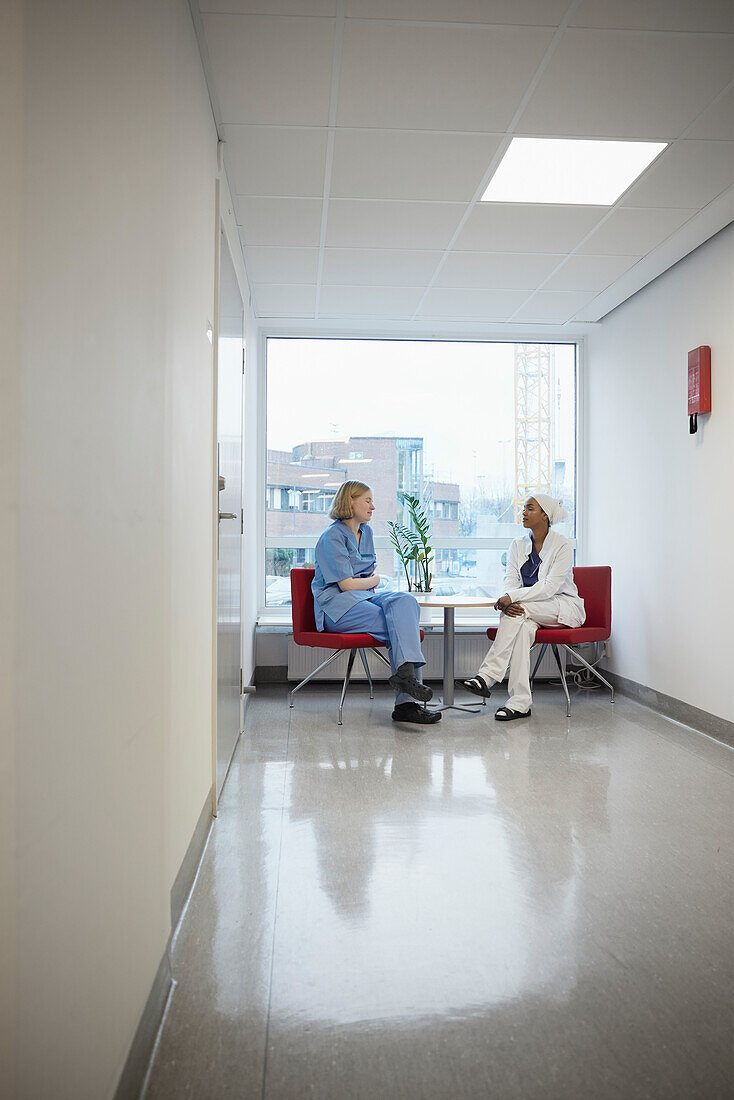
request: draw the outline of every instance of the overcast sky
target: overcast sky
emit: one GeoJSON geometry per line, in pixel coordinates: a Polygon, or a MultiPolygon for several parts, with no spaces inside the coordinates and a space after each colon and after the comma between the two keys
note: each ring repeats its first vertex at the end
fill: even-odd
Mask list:
{"type": "MultiPolygon", "coordinates": [[[[477,477],[486,479],[479,485],[486,490],[514,484],[514,348],[513,344],[397,341],[269,339],[268,344],[268,448],[288,450],[300,442],[363,435],[421,436],[424,440],[424,472],[433,472],[435,480],[457,481],[469,492],[477,477]]],[[[574,346],[562,345],[556,351],[556,375],[565,390],[573,383],[574,346]]],[[[572,414],[561,415],[558,457],[572,459],[572,426],[572,414]]]]}

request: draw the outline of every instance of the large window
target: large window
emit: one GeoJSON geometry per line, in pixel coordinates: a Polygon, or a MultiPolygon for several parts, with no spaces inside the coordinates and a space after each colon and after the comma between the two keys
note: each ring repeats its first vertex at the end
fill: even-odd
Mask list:
{"type": "Polygon", "coordinates": [[[266,607],[290,604],[289,573],[292,566],[313,562],[315,542],[329,521],[328,512],[339,485],[349,478],[369,483],[377,506],[373,521],[381,586],[405,586],[405,576],[389,542],[387,520],[407,521],[403,493],[418,495],[431,520],[435,557],[432,586],[436,592],[495,595],[502,589],[506,546],[523,532],[520,519],[523,501],[536,489],[562,499],[571,519],[557,528],[573,539],[576,534],[576,345],[557,344],[269,338],[267,345],[266,607]]]}

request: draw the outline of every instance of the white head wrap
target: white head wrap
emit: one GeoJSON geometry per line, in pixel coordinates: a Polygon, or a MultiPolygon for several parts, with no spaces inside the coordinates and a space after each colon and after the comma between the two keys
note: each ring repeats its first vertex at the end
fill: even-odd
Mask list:
{"type": "Polygon", "coordinates": [[[563,502],[543,493],[534,492],[528,495],[534,498],[548,517],[551,525],[569,519],[569,515],[563,507],[563,502]]]}

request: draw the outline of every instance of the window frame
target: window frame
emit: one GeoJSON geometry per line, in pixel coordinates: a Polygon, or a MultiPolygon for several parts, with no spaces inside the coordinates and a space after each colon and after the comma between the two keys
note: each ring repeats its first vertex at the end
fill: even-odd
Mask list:
{"type": "MultiPolygon", "coordinates": [[[[269,340],[322,340],[430,343],[544,343],[572,345],[575,350],[576,408],[575,415],[576,534],[571,540],[576,564],[583,564],[586,541],[586,485],[584,459],[585,381],[585,340],[583,335],[552,333],[547,331],[515,332],[500,331],[485,335],[470,335],[454,333],[409,334],[386,331],[359,332],[283,327],[273,324],[259,330],[257,365],[258,369],[257,500],[258,559],[257,564],[257,624],[284,625],[292,624],[291,607],[271,608],[266,607],[266,549],[275,547],[292,548],[314,545],[318,536],[308,539],[303,536],[267,536],[267,349],[269,340]]],[[[464,549],[506,550],[513,539],[468,537],[458,541],[453,538],[432,538],[434,549],[464,549]]],[[[457,626],[468,625],[487,617],[487,609],[475,608],[457,611],[457,626]]],[[[442,626],[441,612],[422,614],[434,627],[442,626]]],[[[375,548],[390,547],[389,538],[375,535],[375,548]]]]}

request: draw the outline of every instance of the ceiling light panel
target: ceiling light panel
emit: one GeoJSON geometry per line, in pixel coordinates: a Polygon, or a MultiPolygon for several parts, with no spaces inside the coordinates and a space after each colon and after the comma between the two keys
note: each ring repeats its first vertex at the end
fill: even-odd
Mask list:
{"type": "Polygon", "coordinates": [[[612,205],[665,147],[665,143],[541,138],[514,138],[482,197],[483,202],[536,203],[572,205],[612,205]]]}

